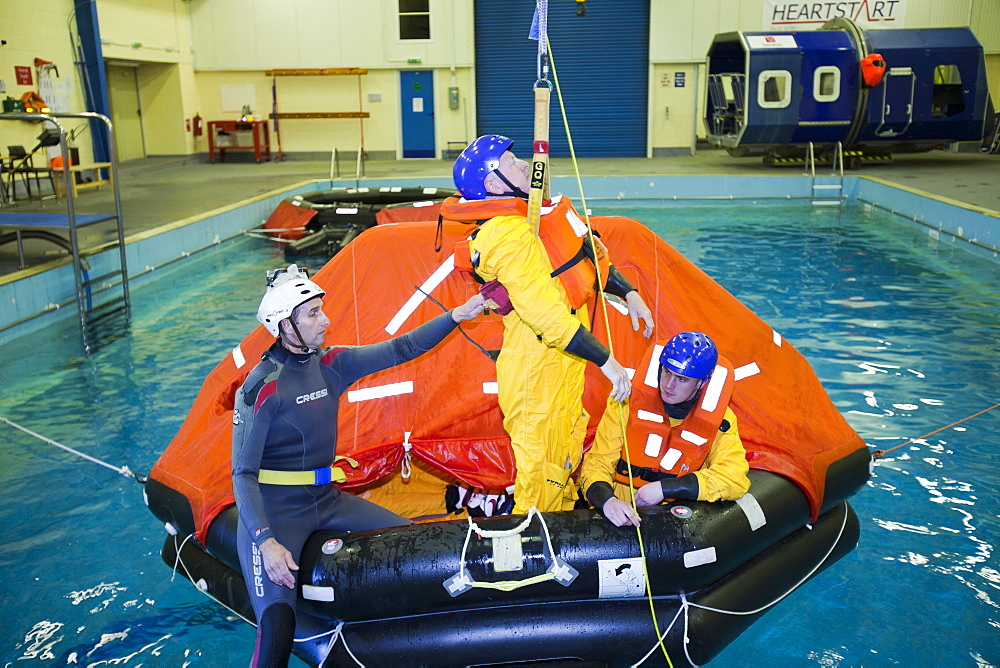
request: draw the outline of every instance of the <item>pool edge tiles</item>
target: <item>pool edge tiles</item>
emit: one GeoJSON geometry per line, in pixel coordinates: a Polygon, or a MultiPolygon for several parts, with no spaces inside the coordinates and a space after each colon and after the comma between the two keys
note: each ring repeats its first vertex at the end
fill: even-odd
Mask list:
{"type": "MultiPolygon", "coordinates": [[[[215,246],[263,223],[279,202],[287,197],[316,189],[317,183],[326,184],[329,180],[322,179],[303,182],[208,211],[200,215],[169,223],[128,236],[125,243],[130,289],[140,286],[146,281],[155,278],[156,268],[215,246]]],[[[67,258],[57,263],[49,263],[17,272],[0,279],[0,345],[18,337],[37,331],[56,320],[78,315],[75,300],[76,290],[71,262],[67,258]]],[[[99,276],[118,269],[118,248],[113,244],[87,257],[90,276],[99,276]]],[[[114,288],[106,291],[105,297],[95,295],[95,301],[120,296],[120,289],[114,288]]]]}
{"type": "MultiPolygon", "coordinates": [[[[129,237],[125,242],[131,285],[141,285],[158,267],[238,235],[264,221],[280,200],[330,183],[332,187],[355,186],[355,181],[316,179],[267,193],[129,237]]],[[[980,256],[1000,262],[1000,213],[867,176],[844,176],[843,191],[846,203],[860,203],[891,211],[904,223],[923,225],[931,237],[955,243],[980,256]]],[[[806,174],[747,176],[723,175],[699,175],[582,177],[587,201],[651,200],[682,203],[765,200],[808,202],[812,197],[813,179],[806,174]]],[[[0,344],[41,328],[54,319],[75,315],[75,287],[71,266],[64,264],[51,269],[45,266],[0,279],[0,344]],[[64,309],[53,306],[70,302],[64,309]]],[[[356,183],[361,187],[398,186],[418,182],[422,185],[451,188],[448,178],[403,177],[391,179],[368,179],[356,183]]],[[[100,275],[117,267],[117,251],[113,248],[89,257],[93,275],[100,275]]],[[[577,198],[580,191],[575,177],[553,177],[551,192],[577,198]]],[[[830,174],[816,174],[816,181],[829,182],[830,174]]]]}
{"type": "Polygon", "coordinates": [[[942,197],[875,177],[860,177],[857,182],[853,197],[860,203],[888,211],[908,222],[922,226],[933,240],[955,243],[975,254],[996,261],[1000,261],[1000,212],[948,198],[942,197]]]}

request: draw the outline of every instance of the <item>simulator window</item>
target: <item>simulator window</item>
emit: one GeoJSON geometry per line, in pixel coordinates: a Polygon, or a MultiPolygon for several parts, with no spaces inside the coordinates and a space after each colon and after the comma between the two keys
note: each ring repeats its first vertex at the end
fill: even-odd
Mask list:
{"type": "Polygon", "coordinates": [[[839,68],[835,66],[824,66],[816,68],[814,73],[813,90],[814,99],[818,102],[823,102],[827,103],[836,101],[839,98],[841,74],[839,68]]]}
{"type": "Polygon", "coordinates": [[[399,14],[399,30],[400,40],[430,40],[430,23],[429,0],[398,0],[399,14]]]}
{"type": "Polygon", "coordinates": [[[960,71],[956,65],[939,65],[935,68],[932,98],[931,116],[937,118],[954,116],[965,111],[965,106],[962,88],[960,71]]]}
{"type": "Polygon", "coordinates": [[[791,102],[792,78],[790,72],[783,70],[765,70],[758,75],[757,100],[760,107],[765,108],[786,108],[791,102]]]}

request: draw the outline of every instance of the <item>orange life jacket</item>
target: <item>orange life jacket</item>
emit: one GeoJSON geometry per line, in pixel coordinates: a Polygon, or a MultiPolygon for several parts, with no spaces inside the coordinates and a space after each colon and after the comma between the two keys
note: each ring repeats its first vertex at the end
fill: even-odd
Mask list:
{"type": "Polygon", "coordinates": [[[878,86],[882,82],[887,63],[879,53],[873,53],[866,56],[861,62],[861,67],[864,81],[867,86],[872,87],[878,86]]]}
{"type": "MultiPolygon", "coordinates": [[[[575,211],[569,198],[559,197],[552,201],[553,207],[544,207],[539,226],[539,235],[553,268],[551,275],[560,279],[568,296],[571,308],[581,308],[595,293],[597,277],[595,266],[599,269],[602,287],[606,285],[610,263],[607,250],[598,238],[594,237],[597,259],[595,263],[586,225],[575,211]]],[[[479,225],[497,216],[527,216],[527,202],[519,198],[511,198],[465,201],[452,196],[441,205],[441,215],[443,219],[479,225]]],[[[468,241],[456,245],[456,268],[472,272],[475,268],[468,241]]]]}
{"type": "Polygon", "coordinates": [[[639,477],[641,473],[654,474],[650,477],[658,479],[657,474],[666,473],[679,476],[701,468],[718,433],[732,394],[734,382],[733,365],[721,355],[711,377],[702,386],[696,403],[685,418],[676,426],[672,427],[659,394],[659,358],[664,342],[659,342],[651,348],[642,366],[637,370],[629,403],[630,414],[626,434],[627,439],[615,477],[616,481],[628,485],[627,462],[632,463],[633,483],[637,488],[654,480],[639,477]]]}

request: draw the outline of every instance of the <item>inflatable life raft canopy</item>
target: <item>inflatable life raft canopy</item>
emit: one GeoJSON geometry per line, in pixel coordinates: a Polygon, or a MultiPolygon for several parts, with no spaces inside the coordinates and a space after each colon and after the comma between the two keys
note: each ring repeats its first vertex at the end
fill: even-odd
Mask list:
{"type": "MultiPolygon", "coordinates": [[[[639,289],[654,312],[657,339],[689,329],[707,332],[737,369],[732,401],[751,468],[778,473],[794,481],[806,493],[814,519],[825,509],[824,492],[829,466],[866,446],[833,405],[807,361],[789,342],[697,267],[639,222],[622,217],[595,217],[591,220],[622,273],[639,289]]],[[[340,413],[338,453],[358,461],[343,488],[358,488],[397,471],[407,454],[473,487],[499,491],[514,482],[514,461],[496,398],[496,374],[493,360],[456,331],[434,350],[409,363],[363,378],[343,395],[340,413]]],[[[331,321],[325,343],[359,345],[380,341],[410,330],[443,311],[422,290],[446,307],[458,306],[478,291],[478,285],[454,267],[453,245],[470,234],[467,225],[445,222],[442,250],[435,253],[436,221],[379,225],[362,233],[312,278],[326,290],[325,311],[331,321]]],[[[220,511],[233,503],[231,483],[231,426],[234,395],[257,360],[273,340],[263,327],[257,327],[209,374],[181,428],[149,476],[187,498],[192,517],[178,518],[181,531],[193,531],[204,544],[208,525],[220,511]]],[[[626,367],[636,368],[651,342],[633,331],[623,305],[608,304],[609,327],[605,325],[596,306],[594,332],[603,342],[612,339],[616,356],[626,367]]],[[[591,416],[587,440],[591,440],[611,389],[595,365],[588,365],[585,405],[591,416]]],[[[500,316],[492,313],[462,324],[465,333],[488,351],[501,348],[503,330],[500,316]]]]}

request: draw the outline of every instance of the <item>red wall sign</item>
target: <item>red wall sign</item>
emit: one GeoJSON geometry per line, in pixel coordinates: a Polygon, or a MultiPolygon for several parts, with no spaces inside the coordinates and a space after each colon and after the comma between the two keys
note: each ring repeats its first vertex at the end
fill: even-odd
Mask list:
{"type": "Polygon", "coordinates": [[[16,81],[17,85],[33,85],[32,72],[32,68],[28,66],[15,66],[16,81]]]}

